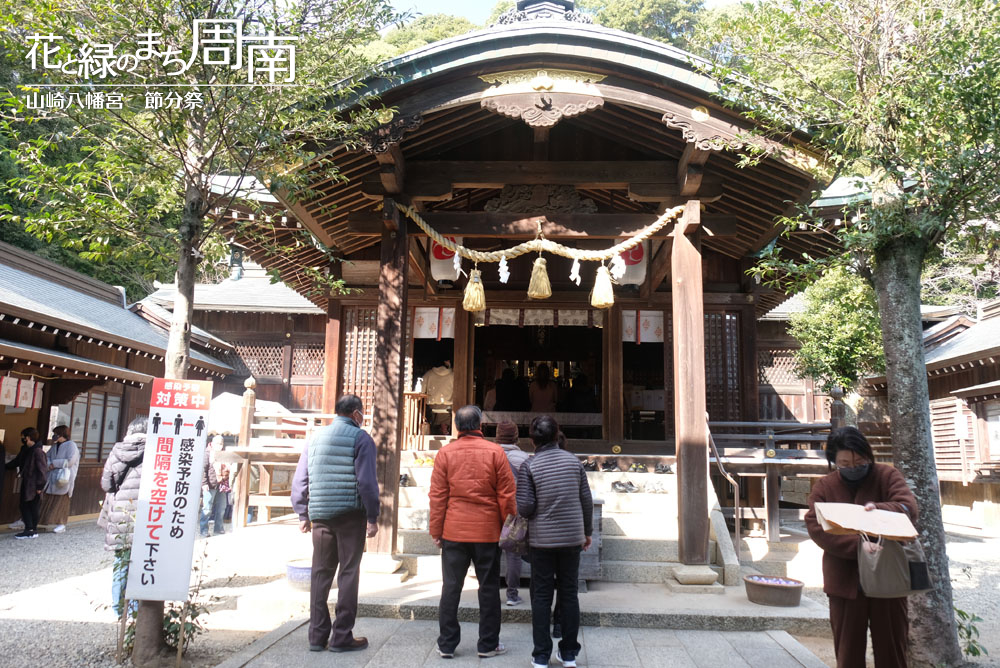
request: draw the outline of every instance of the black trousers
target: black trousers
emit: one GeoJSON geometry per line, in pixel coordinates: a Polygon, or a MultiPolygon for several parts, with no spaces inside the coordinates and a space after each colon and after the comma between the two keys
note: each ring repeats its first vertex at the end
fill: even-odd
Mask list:
{"type": "Polygon", "coordinates": [[[868,630],[870,626],[876,668],[907,668],[908,616],[908,598],[869,598],[859,591],[856,599],[848,599],[829,595],[830,617],[838,668],[852,668],[865,665],[868,630]]]}
{"type": "Polygon", "coordinates": [[[29,501],[24,498],[23,489],[20,500],[20,511],[25,527],[24,531],[32,532],[36,532],[40,517],[40,512],[41,494],[36,494],[34,498],[29,501]]]}
{"type": "Polygon", "coordinates": [[[501,621],[500,578],[500,564],[501,552],[497,543],[469,543],[455,542],[442,539],[442,591],[439,606],[439,630],[438,646],[441,651],[453,653],[460,642],[461,634],[458,618],[458,608],[463,586],[471,562],[479,582],[478,596],[480,610],[477,652],[489,652],[495,650],[499,644],[499,636],[501,621]]]}
{"type": "Polygon", "coordinates": [[[562,637],[559,641],[559,650],[563,659],[575,658],[581,647],[577,640],[579,631],[580,614],[578,596],[578,581],[581,546],[560,548],[531,548],[530,555],[532,570],[532,619],[534,648],[532,653],[535,663],[547,664],[550,659],[553,645],[549,629],[550,612],[556,587],[558,586],[559,614],[554,620],[561,624],[562,637]]]}
{"type": "Polygon", "coordinates": [[[357,617],[360,565],[365,545],[367,522],[364,510],[341,515],[330,520],[317,520],[312,522],[313,558],[311,571],[309,645],[326,646],[328,639],[333,646],[349,645],[354,639],[352,631],[357,617]],[[335,572],[337,575],[338,597],[335,611],[336,617],[331,629],[331,618],[328,606],[329,595],[335,572]]]}

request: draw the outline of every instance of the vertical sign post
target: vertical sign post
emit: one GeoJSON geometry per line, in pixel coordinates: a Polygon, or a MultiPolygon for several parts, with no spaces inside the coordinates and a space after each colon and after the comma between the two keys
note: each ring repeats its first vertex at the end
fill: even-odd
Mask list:
{"type": "Polygon", "coordinates": [[[145,447],[127,587],[127,599],[166,601],[186,600],[188,596],[194,542],[198,532],[201,507],[200,499],[207,433],[207,420],[213,385],[211,381],[174,380],[154,378],[145,447]]]}

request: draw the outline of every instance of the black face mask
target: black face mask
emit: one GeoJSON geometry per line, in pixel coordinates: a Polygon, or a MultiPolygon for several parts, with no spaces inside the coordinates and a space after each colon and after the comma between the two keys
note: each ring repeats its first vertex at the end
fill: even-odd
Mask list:
{"type": "Polygon", "coordinates": [[[842,468],[839,469],[839,474],[844,481],[849,484],[858,484],[866,478],[871,469],[871,463],[865,463],[867,464],[852,467],[842,468]]]}

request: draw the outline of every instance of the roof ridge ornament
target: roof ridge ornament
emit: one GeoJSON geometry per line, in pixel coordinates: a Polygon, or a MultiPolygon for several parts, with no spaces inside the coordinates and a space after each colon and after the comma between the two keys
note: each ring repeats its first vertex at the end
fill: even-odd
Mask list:
{"type": "Polygon", "coordinates": [[[589,24],[594,22],[590,15],[575,10],[575,2],[571,0],[518,0],[514,9],[509,10],[501,15],[491,27],[501,25],[509,25],[524,21],[539,20],[563,20],[580,23],[589,24]]]}

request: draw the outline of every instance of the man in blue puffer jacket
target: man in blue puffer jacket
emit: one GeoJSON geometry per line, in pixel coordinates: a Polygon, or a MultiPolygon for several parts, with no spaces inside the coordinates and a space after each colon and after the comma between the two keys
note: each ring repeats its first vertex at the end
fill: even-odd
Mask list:
{"type": "Polygon", "coordinates": [[[337,416],[331,424],[318,430],[310,443],[303,447],[292,483],[292,504],[301,521],[301,532],[312,532],[314,551],[311,570],[309,643],[311,652],[328,649],[335,652],[362,650],[369,646],[366,638],[352,636],[357,613],[360,566],[366,537],[376,536],[380,505],[376,471],[376,448],[371,436],[360,428],[364,417],[362,400],[355,395],[346,394],[335,403],[337,416]],[[334,575],[339,567],[336,620],[332,624],[327,602],[334,575]]]}

